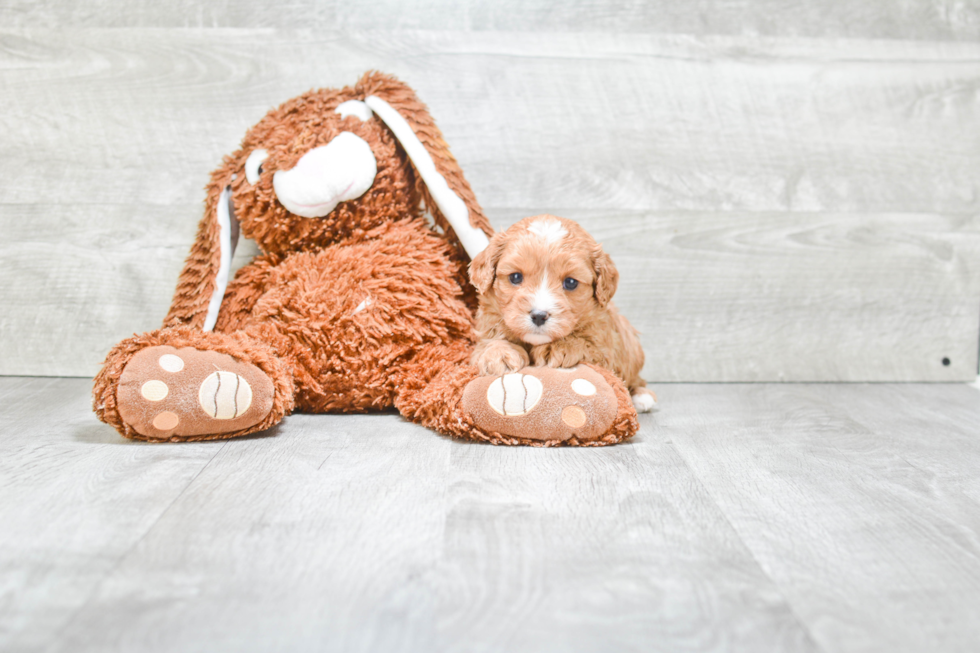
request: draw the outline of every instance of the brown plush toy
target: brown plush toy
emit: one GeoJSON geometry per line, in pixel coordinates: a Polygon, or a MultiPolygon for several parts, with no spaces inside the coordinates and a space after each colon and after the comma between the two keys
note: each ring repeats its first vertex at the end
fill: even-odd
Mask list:
{"type": "Polygon", "coordinates": [[[531,367],[502,377],[479,377],[469,361],[473,349],[475,294],[465,272],[469,259],[485,247],[492,230],[436,125],[410,88],[389,76],[369,72],[353,88],[312,90],[274,109],[247,133],[240,148],[211,175],[203,218],[162,329],[126,339],[111,350],[94,384],[94,408],[99,418],[127,437],[151,441],[185,441],[234,437],[267,429],[291,412],[361,412],[396,407],[404,417],[448,435],[500,444],[609,445],[634,435],[638,425],[627,389],[608,371],[582,366],[570,371],[531,367]],[[256,242],[262,253],[229,280],[229,267],[239,231],[256,242]],[[596,390],[586,396],[571,391],[570,383],[582,377],[596,390]]]}

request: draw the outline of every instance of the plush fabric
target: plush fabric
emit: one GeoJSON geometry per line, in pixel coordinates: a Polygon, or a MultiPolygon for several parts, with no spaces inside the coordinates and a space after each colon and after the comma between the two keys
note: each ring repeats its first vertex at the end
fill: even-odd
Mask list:
{"type": "Polygon", "coordinates": [[[353,88],[313,90],[274,109],[246,134],[240,149],[224,159],[208,184],[205,211],[162,329],[124,340],[110,351],[94,385],[94,409],[99,418],[127,437],[151,441],[182,441],[234,437],[267,429],[292,412],[362,412],[396,408],[405,417],[450,436],[503,444],[611,444],[636,432],[636,417],[623,384],[605,370],[584,371],[601,393],[569,394],[566,380],[543,380],[541,408],[587,399],[587,408],[572,407],[564,423],[535,412],[535,420],[502,424],[499,415],[487,413],[475,389],[465,408],[463,398],[470,383],[492,384],[469,364],[473,349],[476,295],[465,270],[471,256],[439,206],[444,206],[472,249],[492,235],[490,225],[427,110],[405,84],[380,73],[367,73],[353,88]],[[306,218],[287,210],[276,194],[275,176],[293,171],[304,155],[335,142],[365,143],[377,169],[368,188],[341,183],[345,168],[323,154],[288,181],[294,201],[313,202],[306,218]],[[363,103],[372,97],[374,106],[394,110],[414,135],[412,148],[424,147],[427,184],[388,125],[363,103]],[[221,295],[221,273],[231,255],[229,229],[256,241],[262,253],[238,272],[221,295]],[[323,201],[334,202],[324,216],[316,207],[320,183],[339,190],[323,201]],[[591,428],[574,427],[582,410],[603,418],[590,420],[591,428]],[[216,292],[222,297],[216,317],[209,307],[216,292]]]}

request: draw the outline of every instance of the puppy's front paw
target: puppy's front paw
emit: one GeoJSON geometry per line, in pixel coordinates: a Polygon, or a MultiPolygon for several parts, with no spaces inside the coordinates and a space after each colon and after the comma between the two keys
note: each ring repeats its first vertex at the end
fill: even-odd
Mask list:
{"type": "Polygon", "coordinates": [[[476,360],[476,365],[481,375],[488,376],[498,376],[517,371],[528,365],[529,357],[524,349],[505,341],[495,341],[487,344],[476,360]]]}
{"type": "Polygon", "coordinates": [[[546,366],[554,368],[573,368],[585,360],[587,351],[580,341],[572,339],[564,339],[535,348],[534,355],[535,365],[546,366]]]}

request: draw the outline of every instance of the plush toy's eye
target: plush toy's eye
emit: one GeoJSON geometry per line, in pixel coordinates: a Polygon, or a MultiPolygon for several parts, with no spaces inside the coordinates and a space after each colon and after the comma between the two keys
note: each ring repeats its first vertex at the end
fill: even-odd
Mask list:
{"type": "Polygon", "coordinates": [[[519,285],[523,282],[523,277],[522,273],[518,272],[514,272],[509,275],[510,282],[514,285],[519,285]]]}
{"type": "Polygon", "coordinates": [[[268,152],[264,149],[256,149],[250,153],[245,164],[245,172],[247,181],[253,185],[257,183],[263,170],[262,164],[268,157],[268,152]]]}
{"type": "Polygon", "coordinates": [[[578,287],[579,283],[576,279],[570,277],[566,277],[563,282],[563,288],[567,291],[573,291],[578,287]]]}

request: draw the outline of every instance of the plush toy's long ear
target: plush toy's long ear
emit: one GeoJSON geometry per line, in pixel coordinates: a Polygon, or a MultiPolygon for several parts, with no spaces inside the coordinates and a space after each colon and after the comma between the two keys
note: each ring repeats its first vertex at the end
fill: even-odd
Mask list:
{"type": "Polygon", "coordinates": [[[214,328],[229,278],[232,259],[239,235],[239,225],[233,211],[230,186],[212,182],[205,204],[205,215],[199,224],[197,236],[179,278],[176,290],[167,316],[164,321],[164,327],[183,325],[198,327],[207,332],[214,328]]]}
{"type": "Polygon", "coordinates": [[[425,106],[417,98],[411,88],[394,78],[378,73],[367,73],[356,86],[366,95],[365,102],[393,133],[406,152],[419,175],[425,183],[423,197],[437,224],[448,232],[451,228],[471,260],[486,247],[493,230],[477,201],[457,162],[453,156],[425,106]]]}

